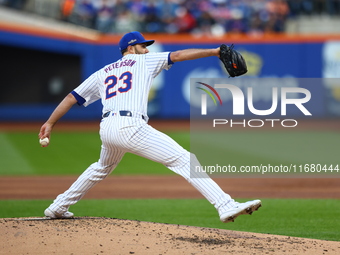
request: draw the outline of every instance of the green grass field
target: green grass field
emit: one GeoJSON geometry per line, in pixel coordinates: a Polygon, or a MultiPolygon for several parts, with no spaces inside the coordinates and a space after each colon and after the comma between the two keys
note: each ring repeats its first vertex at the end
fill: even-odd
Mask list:
{"type": "Polygon", "coordinates": [[[302,174],[307,177],[314,173],[319,177],[325,175],[332,175],[332,177],[340,177],[340,167],[339,148],[340,133],[333,131],[324,132],[316,131],[305,131],[301,130],[295,131],[290,130],[286,131],[267,131],[256,131],[246,132],[242,131],[216,132],[195,132],[191,133],[191,151],[195,153],[203,166],[213,166],[217,164],[221,166],[227,165],[236,166],[237,170],[242,166],[258,166],[262,165],[279,166],[288,166],[291,170],[290,175],[302,174]],[[314,170],[311,166],[315,165],[314,170]]]}
{"type": "MultiPolygon", "coordinates": [[[[186,149],[190,148],[197,156],[203,165],[219,164],[224,165],[229,164],[238,167],[242,165],[248,166],[264,164],[270,164],[274,166],[282,165],[319,164],[323,166],[340,165],[338,149],[338,142],[340,138],[340,132],[309,132],[298,131],[294,132],[224,132],[223,136],[214,133],[206,135],[194,134],[191,142],[188,132],[173,132],[168,134],[186,149]]],[[[0,133],[0,160],[1,164],[0,175],[78,175],[92,163],[98,161],[100,150],[100,140],[97,132],[77,132],[53,133],[50,146],[44,148],[40,147],[36,133],[0,133]]],[[[112,174],[172,174],[169,170],[159,164],[131,154],[126,154],[120,164],[112,174]]],[[[321,172],[325,174],[332,174],[336,177],[340,177],[340,170],[332,172],[321,172]]]]}
{"type": "MultiPolygon", "coordinates": [[[[331,199],[263,199],[264,206],[259,211],[251,216],[241,216],[235,223],[223,224],[219,222],[216,210],[205,199],[181,199],[177,200],[167,199],[151,199],[141,200],[133,199],[131,200],[83,200],[72,207],[72,211],[78,216],[95,216],[167,223],[255,232],[340,241],[340,222],[337,215],[340,209],[339,200],[331,199]]],[[[0,176],[49,175],[78,175],[92,163],[98,160],[100,149],[100,140],[97,132],[59,132],[53,134],[50,146],[46,148],[39,147],[37,133],[29,132],[9,132],[0,134],[0,176]]],[[[288,143],[285,136],[263,133],[241,133],[235,132],[228,135],[228,145],[221,142],[216,146],[223,147],[230,157],[233,164],[257,164],[262,160],[274,160],[273,163],[286,163],[287,158],[294,155],[293,162],[298,162],[301,149],[302,160],[311,155],[315,155],[315,146],[301,146],[295,147],[288,143]],[[273,147],[263,152],[259,152],[259,141],[264,141],[273,147]],[[280,139],[279,146],[275,146],[277,139],[280,139]],[[277,150],[275,156],[273,150],[277,150]]],[[[299,139],[306,141],[314,139],[312,144],[317,144],[319,152],[324,154],[324,162],[339,161],[338,150],[339,133],[313,132],[303,133],[299,132],[289,134],[299,145],[299,139]]],[[[1,200],[0,205],[0,217],[19,217],[42,216],[44,209],[52,202],[44,200],[1,200]]],[[[113,174],[118,175],[139,174],[174,174],[163,166],[145,159],[127,153],[113,174]]],[[[190,138],[187,132],[174,132],[168,134],[188,150],[190,146],[190,138]]]]}
{"type": "MultiPolygon", "coordinates": [[[[37,133],[0,133],[0,163],[1,161],[0,175],[77,175],[81,173],[91,164],[99,159],[101,141],[97,132],[84,132],[78,133],[72,132],[58,133],[54,133],[51,139],[51,144],[45,148],[40,147],[37,135],[37,133]]],[[[138,156],[127,153],[124,157],[121,163],[112,174],[172,174],[168,169],[159,164],[138,156]]],[[[182,146],[189,147],[188,135],[184,133],[173,133],[172,137],[177,140],[182,140],[182,146]]]]}

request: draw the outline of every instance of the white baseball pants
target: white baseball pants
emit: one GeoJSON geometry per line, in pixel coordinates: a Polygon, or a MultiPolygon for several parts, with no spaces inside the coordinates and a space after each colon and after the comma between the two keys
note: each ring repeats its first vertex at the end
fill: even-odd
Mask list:
{"type": "Polygon", "coordinates": [[[71,205],[76,203],[95,185],[107,177],[115,168],[119,163],[126,152],[132,153],[160,163],[164,165],[174,172],[182,176],[191,184],[221,213],[234,204],[234,200],[227,194],[205,173],[195,173],[194,168],[200,164],[195,156],[183,148],[170,137],[148,125],[142,118],[121,116],[110,116],[103,119],[100,125],[100,134],[102,142],[101,152],[99,161],[89,166],[70,187],[70,188],[56,198],[49,208],[54,211],[61,214],[67,211],[71,205]]]}

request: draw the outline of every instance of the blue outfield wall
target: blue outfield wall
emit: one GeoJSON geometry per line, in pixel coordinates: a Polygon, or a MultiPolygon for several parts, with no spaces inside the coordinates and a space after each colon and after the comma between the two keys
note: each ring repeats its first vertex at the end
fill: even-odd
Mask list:
{"type": "MultiPolygon", "coordinates": [[[[312,42],[253,42],[237,42],[235,48],[243,54],[247,62],[249,70],[246,78],[258,77],[263,78],[325,78],[324,71],[327,63],[340,66],[340,60],[333,60],[325,57],[324,48],[328,41],[312,42]]],[[[156,118],[190,118],[190,78],[219,78],[228,77],[219,60],[215,57],[175,63],[170,70],[164,71],[156,78],[150,94],[149,109],[149,116],[156,118]]],[[[107,44],[62,39],[24,33],[18,33],[0,30],[0,45],[8,45],[17,47],[64,54],[78,54],[81,59],[82,80],[86,79],[91,73],[121,57],[117,43],[107,44]]],[[[45,121],[57,104],[4,104],[0,102],[0,121],[45,121]]],[[[313,117],[322,117],[332,115],[338,116],[340,111],[338,94],[333,90],[338,91],[338,85],[333,86],[321,85],[313,82],[308,89],[311,91],[313,100],[309,103],[314,110],[313,117]],[[332,104],[331,110],[329,104],[332,104]]],[[[62,118],[66,120],[99,120],[101,115],[101,105],[99,101],[86,108],[75,106],[62,118]]],[[[150,51],[174,51],[186,48],[216,48],[221,42],[202,42],[203,40],[198,39],[193,42],[186,42],[173,44],[163,42],[150,46],[150,51]]],[[[261,97],[255,103],[260,107],[267,107],[265,101],[262,106],[261,97]]],[[[230,78],[230,83],[240,78],[230,78]]],[[[340,47],[335,47],[339,54],[340,47]]],[[[149,35],[146,39],[152,39],[149,35]]]]}

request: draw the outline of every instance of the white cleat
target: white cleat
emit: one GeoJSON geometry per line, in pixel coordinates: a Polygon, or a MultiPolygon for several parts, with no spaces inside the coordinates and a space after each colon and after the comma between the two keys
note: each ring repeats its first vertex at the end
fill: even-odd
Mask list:
{"type": "Polygon", "coordinates": [[[220,215],[220,220],[224,223],[233,222],[238,216],[243,214],[247,214],[251,215],[252,213],[260,208],[262,204],[261,205],[261,200],[252,200],[254,201],[250,201],[243,203],[237,203],[236,205],[220,215]]]}
{"type": "Polygon", "coordinates": [[[47,208],[44,212],[45,216],[51,219],[66,219],[73,218],[74,214],[73,213],[68,211],[62,214],[59,214],[51,210],[52,209],[47,208]]]}

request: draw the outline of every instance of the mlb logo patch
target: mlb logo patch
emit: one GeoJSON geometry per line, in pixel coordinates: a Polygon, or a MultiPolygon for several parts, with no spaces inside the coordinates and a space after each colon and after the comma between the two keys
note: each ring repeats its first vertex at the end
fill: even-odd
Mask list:
{"type": "Polygon", "coordinates": [[[131,40],[127,43],[130,44],[131,44],[137,41],[137,39],[132,39],[134,40],[131,40]]]}

